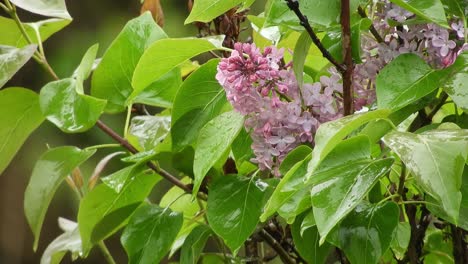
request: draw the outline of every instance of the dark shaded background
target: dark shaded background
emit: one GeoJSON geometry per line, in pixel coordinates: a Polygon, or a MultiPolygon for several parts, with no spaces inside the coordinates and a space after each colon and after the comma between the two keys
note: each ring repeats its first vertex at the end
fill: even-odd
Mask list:
{"type": "MultiPolygon", "coordinates": [[[[62,184],[51,203],[45,219],[37,252],[32,251],[33,239],[32,233],[26,222],[23,210],[23,195],[35,162],[48,146],[53,147],[64,145],[72,145],[80,147],[114,142],[96,128],[81,134],[64,134],[50,123],[46,121],[27,140],[10,165],[0,176],[0,264],[39,263],[42,254],[49,243],[56,237],[62,233],[57,224],[58,216],[76,221],[78,202],[75,195],[66,184],[62,184]]],[[[61,78],[70,76],[79,63],[86,50],[95,43],[100,43],[98,57],[102,56],[107,47],[118,34],[127,21],[139,15],[140,0],[67,0],[67,7],[74,20],[66,28],[50,37],[44,44],[45,52],[51,66],[61,78]]],[[[187,0],[161,0],[165,15],[164,30],[172,37],[195,36],[197,31],[193,25],[184,26],[183,21],[188,15],[187,0]]],[[[4,87],[19,86],[37,91],[52,79],[35,61],[31,60],[4,87]]],[[[105,241],[118,263],[127,263],[125,252],[120,244],[118,234],[105,241]]],[[[122,133],[125,117],[121,115],[104,115],[101,119],[114,128],[118,133],[122,133]]],[[[115,149],[97,152],[93,158],[81,167],[84,175],[89,176],[99,159],[115,149]]],[[[106,263],[99,250],[93,249],[88,260],[79,260],[74,263],[106,263]]],[[[164,191],[172,186],[162,180],[153,191],[152,197],[156,202],[164,191]]],[[[45,18],[17,9],[22,22],[34,22],[45,18]]],[[[118,161],[113,161],[102,175],[108,174],[119,167],[118,161]]],[[[265,1],[257,1],[254,10],[262,10],[265,1]]],[[[71,263],[68,254],[62,263],[71,263]]],[[[0,12],[3,17],[7,15],[0,12]]]]}

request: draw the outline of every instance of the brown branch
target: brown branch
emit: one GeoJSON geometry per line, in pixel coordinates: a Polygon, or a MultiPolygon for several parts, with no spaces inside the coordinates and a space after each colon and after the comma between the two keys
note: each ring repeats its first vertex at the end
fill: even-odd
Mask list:
{"type": "Polygon", "coordinates": [[[342,33],[342,39],[343,55],[345,66],[345,70],[340,72],[342,73],[343,85],[344,114],[345,116],[353,113],[353,100],[352,77],[354,68],[352,56],[351,34],[350,17],[350,0],[341,0],[341,13],[340,18],[342,33]]]}
{"type": "MultiPolygon", "coordinates": [[[[383,43],[384,41],[384,39],[380,35],[372,23],[369,28],[369,29],[371,33],[374,37],[378,43],[383,43]]],[[[367,16],[365,11],[360,5],[358,8],[358,14],[363,18],[367,18],[367,16]]]]}
{"type": "Polygon", "coordinates": [[[464,230],[455,226],[455,225],[452,224],[450,225],[452,237],[453,250],[454,262],[456,264],[463,264],[468,263],[468,254],[467,243],[464,239],[464,230]]]}
{"type": "Polygon", "coordinates": [[[285,0],[290,10],[292,10],[300,20],[300,24],[305,28],[311,38],[313,42],[321,52],[323,56],[324,57],[328,60],[341,72],[345,72],[346,68],[346,66],[342,64],[341,64],[337,61],[335,59],[323,45],[320,40],[315,33],[310,24],[306,16],[302,14],[302,13],[299,8],[299,2],[296,0],[285,0]]]}
{"type": "MultiPolygon", "coordinates": [[[[102,121],[98,120],[96,124],[99,128],[126,149],[130,152],[134,154],[138,153],[138,150],[125,139],[119,135],[113,130],[104,123],[102,121]]],[[[177,178],[168,172],[158,166],[152,162],[147,162],[147,166],[167,180],[176,186],[180,188],[188,193],[192,193],[192,188],[191,188],[183,183],[177,178]]],[[[204,197],[201,193],[200,195],[204,197]]]]}
{"type": "Polygon", "coordinates": [[[273,249],[277,252],[283,262],[284,263],[288,264],[292,264],[296,263],[294,261],[285,250],[278,241],[275,240],[268,232],[263,229],[261,230],[260,230],[259,234],[270,246],[273,249]]]}

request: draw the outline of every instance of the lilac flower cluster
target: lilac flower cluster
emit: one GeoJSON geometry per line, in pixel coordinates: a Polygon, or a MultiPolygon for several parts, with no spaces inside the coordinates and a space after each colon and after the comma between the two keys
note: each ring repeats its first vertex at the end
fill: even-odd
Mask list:
{"type": "MultiPolygon", "coordinates": [[[[268,47],[262,52],[253,44],[236,43],[230,57],[220,60],[216,77],[225,90],[228,99],[235,109],[246,116],[245,127],[250,131],[253,142],[252,147],[255,157],[252,161],[258,164],[260,169],[271,171],[279,177],[279,165],[288,153],[299,144],[307,142],[313,144],[315,133],[320,124],[341,117],[343,106],[341,77],[334,66],[328,69],[329,75],[320,77],[319,81],[311,84],[306,82],[300,89],[291,68],[291,63],[285,65],[283,61],[283,49],[268,47]]],[[[376,100],[375,89],[375,80],[378,73],[384,66],[403,53],[415,53],[436,68],[443,68],[452,64],[460,52],[467,48],[463,40],[465,33],[462,21],[454,19],[451,24],[451,29],[442,28],[434,24],[418,24],[404,25],[407,20],[416,16],[386,0],[380,2],[380,11],[376,15],[373,23],[385,41],[381,43],[367,35],[362,35],[362,63],[356,65],[353,74],[354,108],[357,112],[367,106],[372,106],[376,100]],[[396,27],[389,24],[390,19],[401,25],[396,27]]]]}
{"type": "Polygon", "coordinates": [[[401,54],[408,53],[413,53],[418,55],[422,58],[434,68],[443,68],[453,64],[457,56],[464,50],[468,49],[468,45],[463,44],[464,33],[463,22],[459,19],[454,19],[451,25],[451,30],[446,29],[432,23],[426,24],[402,25],[397,27],[388,25],[390,20],[395,22],[404,24],[407,20],[415,17],[415,15],[388,1],[383,1],[381,11],[376,14],[374,24],[385,41],[382,43],[377,43],[375,39],[364,36],[362,43],[363,63],[356,65],[353,77],[353,87],[355,94],[354,102],[355,110],[360,110],[363,106],[372,104],[375,100],[375,79],[379,71],[387,64],[401,54]]]}
{"type": "Polygon", "coordinates": [[[295,147],[301,143],[308,142],[312,143],[314,134],[321,122],[325,122],[339,117],[342,106],[340,95],[342,91],[342,85],[338,83],[339,78],[336,72],[329,77],[322,76],[321,82],[310,84],[305,84],[301,91],[290,66],[283,63],[283,49],[277,49],[273,47],[268,47],[262,52],[253,44],[246,44],[236,43],[235,48],[230,57],[224,59],[219,63],[216,78],[226,91],[228,99],[235,109],[246,116],[245,127],[250,131],[253,142],[252,147],[255,157],[252,161],[258,164],[261,169],[271,170],[275,175],[279,176],[279,165],[288,153],[295,147]]]}

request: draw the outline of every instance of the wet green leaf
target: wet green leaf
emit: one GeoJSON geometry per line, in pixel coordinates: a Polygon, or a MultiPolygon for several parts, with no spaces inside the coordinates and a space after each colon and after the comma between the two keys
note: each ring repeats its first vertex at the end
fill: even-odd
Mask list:
{"type": "Polygon", "coordinates": [[[131,119],[130,127],[128,133],[127,137],[132,144],[143,150],[149,150],[153,149],[163,141],[169,133],[171,122],[171,117],[163,115],[158,115],[156,116],[136,116],[131,119]]]}
{"type": "MultiPolygon", "coordinates": [[[[203,221],[203,217],[197,213],[201,210],[197,200],[192,198],[189,194],[182,190],[178,187],[174,186],[165,193],[160,202],[160,207],[169,207],[173,211],[181,213],[184,215],[184,220],[181,228],[172,246],[170,255],[172,255],[183,245],[185,240],[189,235],[192,230],[199,225],[198,221],[203,221]]],[[[180,180],[185,184],[190,184],[191,182],[190,178],[185,177],[180,180]]],[[[202,201],[201,204],[207,204],[202,201]]]]}
{"type": "Polygon", "coordinates": [[[153,187],[161,178],[154,174],[149,174],[141,173],[134,177],[129,183],[124,186],[120,193],[115,192],[113,189],[104,184],[98,185],[83,198],[80,203],[80,207],[78,213],[78,223],[82,240],[83,252],[86,257],[92,245],[108,237],[125,225],[128,219],[150,193],[153,187]]]}
{"type": "Polygon", "coordinates": [[[96,58],[97,53],[99,45],[95,44],[89,48],[83,57],[80,63],[80,64],[75,71],[73,75],[73,76],[76,80],[76,90],[78,93],[83,94],[84,92],[83,86],[83,82],[88,78],[91,73],[92,67],[96,58]]]}
{"type": "MultiPolygon", "coordinates": [[[[266,221],[268,217],[269,217],[279,210],[281,207],[291,199],[295,197],[301,196],[301,190],[311,186],[304,185],[304,177],[307,171],[307,166],[310,156],[307,156],[305,159],[298,162],[287,172],[280,182],[276,187],[273,193],[265,206],[263,213],[260,218],[262,222],[266,221]]],[[[291,210],[295,210],[294,206],[291,210]]]]}
{"type": "Polygon", "coordinates": [[[197,263],[200,255],[209,237],[212,233],[211,229],[207,226],[201,225],[193,229],[192,231],[186,239],[181,249],[180,264],[190,264],[197,263]]]}
{"type": "Polygon", "coordinates": [[[146,204],[135,211],[123,233],[121,238],[121,242],[129,257],[129,264],[146,264],[159,263],[168,252],[172,243],[175,239],[177,234],[182,226],[183,218],[182,214],[174,212],[167,208],[162,208],[156,205],[146,204]]]}
{"type": "Polygon", "coordinates": [[[428,21],[433,22],[443,27],[449,28],[448,26],[444,8],[440,0],[410,0],[406,1],[402,0],[389,0],[392,2],[407,10],[428,21]]]}
{"type": "MultiPolygon", "coordinates": [[[[50,36],[59,31],[69,24],[72,21],[67,19],[61,19],[53,18],[31,23],[22,23],[33,44],[46,41],[50,36]],[[36,32],[38,32],[40,36],[39,40],[36,32]]],[[[25,46],[29,44],[23,36],[15,21],[11,19],[0,16],[0,32],[3,32],[0,36],[0,44],[3,45],[14,46],[20,48],[25,46]]]]}
{"type": "Polygon", "coordinates": [[[172,113],[172,126],[171,133],[173,144],[172,144],[174,151],[179,151],[195,142],[199,134],[201,128],[209,121],[220,114],[227,103],[225,92],[218,82],[215,78],[217,70],[218,59],[213,59],[204,64],[190,75],[184,82],[177,93],[174,101],[172,113]]]}
{"type": "Polygon", "coordinates": [[[230,9],[244,2],[244,0],[202,0],[197,0],[199,1],[194,1],[192,10],[191,10],[190,14],[185,21],[184,24],[188,24],[195,21],[206,22],[210,22],[215,18],[221,15],[230,9]]]}
{"type": "Polygon", "coordinates": [[[310,153],[311,155],[312,150],[309,146],[305,145],[300,145],[288,153],[287,155],[281,163],[280,166],[280,172],[283,176],[284,175],[297,163],[305,159],[310,153]]]}
{"type": "Polygon", "coordinates": [[[37,45],[29,45],[19,49],[14,47],[0,45],[0,88],[3,87],[12,76],[32,57],[37,48],[37,45]]]}
{"type": "Polygon", "coordinates": [[[317,174],[312,176],[312,181],[314,185],[311,191],[313,210],[317,226],[321,236],[320,242],[323,243],[327,236],[336,225],[343,219],[359,204],[379,179],[389,171],[393,162],[392,158],[373,161],[363,160],[357,160],[353,162],[349,162],[317,174]]]}
{"type": "Polygon", "coordinates": [[[244,242],[254,231],[259,220],[263,204],[262,202],[267,185],[265,182],[251,178],[246,178],[238,176],[226,175],[217,179],[210,187],[210,195],[208,196],[207,211],[208,221],[214,232],[222,238],[230,249],[234,251],[238,250],[244,242]]]}
{"type": "Polygon", "coordinates": [[[27,138],[44,120],[39,107],[39,98],[37,94],[30,90],[16,87],[0,90],[0,113],[5,113],[0,116],[0,121],[2,125],[0,128],[0,174],[3,172],[27,138]]]}
{"type": "Polygon", "coordinates": [[[451,72],[451,77],[449,77],[443,88],[458,107],[462,108],[464,111],[468,112],[468,92],[466,88],[468,81],[468,52],[464,52],[458,56],[454,64],[447,69],[447,70],[451,72]]]}
{"type": "Polygon", "coordinates": [[[41,110],[48,120],[53,123],[65,133],[76,133],[85,131],[93,127],[101,115],[106,105],[107,101],[90,96],[78,93],[76,89],[77,85],[77,81],[70,78],[60,80],[48,83],[41,89],[40,96],[40,104],[41,110]]]}
{"type": "Polygon", "coordinates": [[[36,251],[44,218],[50,203],[57,189],[65,178],[79,165],[95,153],[95,150],[91,151],[82,150],[76,147],[65,146],[47,150],[35,164],[31,177],[25,192],[24,207],[26,217],[35,237],[34,244],[34,249],[36,251]]]}
{"type": "Polygon", "coordinates": [[[402,260],[405,256],[409,244],[411,233],[411,228],[409,223],[407,222],[400,222],[397,227],[396,231],[395,231],[393,240],[391,242],[391,248],[396,257],[400,260],[402,260]]]}
{"type": "Polygon", "coordinates": [[[340,119],[322,124],[316,132],[315,139],[316,144],[312,153],[312,158],[308,166],[307,179],[311,179],[309,178],[320,163],[342,140],[346,136],[363,125],[371,121],[382,118],[386,118],[391,112],[385,109],[378,110],[360,114],[356,114],[344,117],[340,119]]]}
{"type": "Polygon", "coordinates": [[[132,86],[137,91],[141,91],[147,87],[152,83],[156,81],[175,68],[181,65],[186,61],[199,54],[221,48],[221,44],[224,37],[217,36],[213,37],[201,39],[199,38],[181,38],[161,39],[150,45],[146,51],[144,52],[135,69],[132,80],[132,86]]]}
{"type": "Polygon", "coordinates": [[[438,129],[419,134],[415,134],[395,131],[386,135],[383,139],[386,145],[390,147],[401,159],[407,167],[414,175],[418,185],[426,192],[440,203],[449,217],[454,223],[458,224],[458,220],[461,201],[461,194],[460,190],[461,186],[463,169],[468,153],[468,130],[444,130],[438,129]]]}
{"type": "Polygon", "coordinates": [[[141,91],[134,90],[127,100],[127,105],[131,102],[136,103],[140,103],[149,105],[154,106],[166,108],[172,108],[173,102],[175,98],[177,92],[182,82],[181,70],[179,68],[175,68],[147,87],[141,91]]]}
{"type": "Polygon", "coordinates": [[[330,236],[329,240],[343,250],[352,264],[363,264],[378,263],[380,258],[390,246],[394,231],[397,228],[399,215],[399,208],[394,202],[387,202],[383,204],[371,204],[364,202],[357,206],[342,222],[330,236]]]}
{"type": "Polygon", "coordinates": [[[459,214],[458,220],[459,220],[458,224],[451,219],[440,205],[436,205],[437,201],[433,198],[429,197],[428,196],[427,201],[432,204],[428,204],[427,208],[435,215],[453,224],[456,224],[463,229],[468,230],[468,167],[466,164],[462,176],[462,183],[460,191],[462,195],[459,214]]]}
{"type": "Polygon", "coordinates": [[[46,16],[62,18],[71,20],[71,17],[66,8],[65,0],[10,0],[13,4],[21,8],[33,13],[42,15],[46,16]]]}
{"type": "Polygon", "coordinates": [[[377,103],[379,108],[387,108],[396,111],[420,99],[429,94],[441,86],[445,80],[446,74],[445,70],[437,70],[433,69],[422,59],[415,54],[408,53],[406,54],[401,54],[382,69],[377,77],[376,82],[377,103]]]}
{"type": "MultiPolygon", "coordinates": [[[[115,113],[123,111],[127,103],[128,98],[133,91],[131,79],[138,61],[148,46],[157,40],[168,37],[163,30],[156,24],[149,11],[137,18],[133,19],[128,22],[104,54],[101,61],[93,74],[91,86],[91,94],[96,97],[106,99],[108,103],[105,110],[110,113],[115,113]]],[[[139,88],[139,93],[143,90],[139,88]]]]}
{"type": "Polygon", "coordinates": [[[210,121],[201,129],[197,142],[197,146],[195,150],[194,164],[193,168],[194,176],[194,181],[193,194],[197,193],[204,178],[209,170],[225,153],[230,147],[232,143],[239,133],[243,126],[244,122],[244,117],[240,114],[234,111],[226,112],[210,121]]]}
{"type": "Polygon", "coordinates": [[[319,243],[320,236],[316,227],[314,226],[308,228],[301,232],[301,225],[306,215],[299,216],[291,227],[291,233],[294,241],[294,245],[301,256],[305,260],[309,263],[319,264],[323,264],[332,250],[333,249],[332,245],[326,242],[320,246],[319,243]]]}
{"type": "Polygon", "coordinates": [[[302,89],[303,84],[304,66],[308,52],[312,43],[312,40],[309,35],[305,30],[300,36],[296,43],[294,50],[293,57],[293,68],[296,79],[300,89],[302,89]]]}

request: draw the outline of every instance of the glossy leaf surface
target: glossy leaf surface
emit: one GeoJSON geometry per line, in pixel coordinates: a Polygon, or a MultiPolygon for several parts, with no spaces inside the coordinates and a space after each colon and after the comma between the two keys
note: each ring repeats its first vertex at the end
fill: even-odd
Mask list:
{"type": "Polygon", "coordinates": [[[24,66],[28,60],[32,57],[37,48],[37,45],[29,45],[25,47],[20,49],[13,47],[0,45],[0,88],[7,83],[7,82],[20,68],[24,66]]]}
{"type": "Polygon", "coordinates": [[[159,39],[168,37],[164,32],[154,21],[150,13],[147,12],[139,17],[129,21],[104,54],[100,63],[93,75],[91,87],[91,94],[99,98],[105,99],[109,102],[106,107],[106,112],[114,113],[123,111],[127,103],[127,99],[133,91],[131,80],[132,75],[139,60],[145,50],[150,44],[159,39]]]}
{"type": "Polygon", "coordinates": [[[154,82],[147,87],[141,91],[134,90],[127,100],[127,104],[134,103],[140,103],[149,105],[154,106],[166,108],[172,108],[174,99],[179,88],[182,83],[181,71],[178,67],[163,76],[158,80],[154,82]]]}
{"type": "Polygon", "coordinates": [[[300,89],[302,89],[303,82],[304,66],[308,52],[312,43],[312,40],[306,31],[304,31],[300,36],[296,43],[294,50],[293,57],[293,68],[296,79],[300,89]]]}
{"type": "Polygon", "coordinates": [[[428,21],[441,25],[439,26],[448,27],[447,21],[443,6],[440,0],[411,0],[407,1],[401,0],[389,0],[392,2],[407,10],[428,21]]]}
{"type": "Polygon", "coordinates": [[[149,194],[154,186],[160,179],[158,175],[141,173],[137,175],[118,193],[111,188],[104,184],[98,185],[84,197],[80,203],[80,207],[78,213],[78,220],[84,255],[87,255],[92,245],[111,235],[124,225],[130,216],[140,206],[142,202],[149,194]]]}
{"type": "Polygon", "coordinates": [[[90,76],[94,62],[96,58],[99,46],[100,45],[96,44],[88,48],[79,65],[75,71],[73,75],[77,82],[76,83],[76,90],[79,94],[83,94],[84,92],[83,86],[83,82],[90,76]]]}
{"type": "Polygon", "coordinates": [[[423,60],[416,55],[408,53],[400,55],[382,69],[376,80],[376,86],[377,100],[379,108],[386,108],[394,110],[398,110],[416,101],[429,94],[441,85],[443,77],[443,71],[438,71],[433,69],[423,60]]]}
{"type": "Polygon", "coordinates": [[[146,204],[135,211],[123,233],[121,238],[121,242],[129,257],[129,263],[134,264],[144,264],[159,263],[168,252],[173,241],[182,225],[183,219],[182,214],[174,212],[167,208],[162,208],[156,205],[146,204]]]}
{"type": "Polygon", "coordinates": [[[217,117],[206,124],[201,130],[197,142],[197,146],[195,150],[194,165],[193,164],[194,182],[193,194],[196,194],[206,174],[209,170],[225,153],[230,147],[232,143],[242,128],[244,123],[244,117],[235,111],[227,112],[217,117]]]}
{"type": "Polygon", "coordinates": [[[21,8],[33,13],[42,15],[46,16],[62,18],[71,20],[71,17],[67,10],[65,3],[65,0],[10,0],[13,4],[21,8]]]}
{"type": "Polygon", "coordinates": [[[393,158],[374,161],[357,160],[353,162],[349,162],[344,164],[317,174],[313,176],[312,180],[314,185],[311,191],[313,210],[317,226],[321,236],[321,244],[323,242],[331,230],[350,212],[356,207],[367,194],[378,180],[389,171],[393,162],[393,158]]]}
{"type": "Polygon", "coordinates": [[[38,160],[35,165],[29,182],[25,192],[24,207],[26,217],[35,237],[34,244],[34,249],[37,249],[40,234],[45,215],[52,199],[57,189],[65,178],[78,166],[94,154],[95,150],[91,151],[82,150],[75,147],[65,146],[48,150],[38,160]]]}
{"type": "Polygon", "coordinates": [[[391,148],[401,159],[406,165],[409,170],[413,173],[418,184],[426,192],[440,202],[448,216],[454,223],[458,224],[458,220],[461,201],[461,194],[460,190],[462,181],[462,175],[464,166],[468,153],[468,130],[460,130],[434,130],[418,134],[394,131],[384,137],[385,144],[391,148]]]}
{"type": "Polygon", "coordinates": [[[221,237],[229,248],[234,251],[240,248],[244,242],[253,232],[259,220],[263,204],[262,201],[267,186],[264,182],[250,178],[245,178],[238,176],[227,175],[219,178],[211,185],[210,194],[208,198],[207,211],[207,215],[209,223],[215,233],[221,237]]]}
{"type": "Polygon", "coordinates": [[[468,89],[466,89],[468,81],[468,52],[464,52],[458,56],[457,59],[453,65],[448,68],[456,68],[452,73],[451,77],[448,79],[443,88],[454,102],[455,102],[457,106],[461,108],[466,112],[468,111],[468,89]]]}
{"type": "Polygon", "coordinates": [[[307,165],[310,158],[309,157],[295,164],[281,180],[279,184],[276,187],[273,193],[265,206],[264,211],[260,218],[262,222],[266,221],[269,216],[273,215],[277,211],[287,202],[294,197],[301,194],[301,190],[307,188],[308,186],[304,184],[304,178],[307,172],[307,165]]]}
{"type": "Polygon", "coordinates": [[[243,0],[199,0],[193,2],[193,7],[190,14],[187,18],[184,23],[187,24],[196,21],[204,22],[208,22],[221,15],[230,9],[245,1],[243,0]]]}
{"type": "Polygon", "coordinates": [[[184,82],[177,93],[174,101],[172,115],[172,125],[171,134],[173,142],[173,150],[179,151],[195,142],[199,134],[201,128],[209,121],[220,114],[223,108],[227,103],[225,92],[218,82],[215,77],[219,60],[211,60],[204,64],[190,75],[184,82]]]}
{"type": "Polygon", "coordinates": [[[82,132],[92,128],[102,113],[107,101],[86,95],[80,94],[76,91],[77,83],[74,79],[68,78],[48,83],[41,89],[40,96],[40,106],[43,113],[49,121],[53,123],[64,132],[71,133],[82,132]]]}
{"type": "MultiPolygon", "coordinates": [[[[32,42],[35,44],[46,41],[50,36],[59,31],[69,24],[72,20],[52,18],[32,23],[22,23],[27,33],[30,37],[32,42]],[[37,32],[40,34],[40,39],[37,38],[37,32]]],[[[28,43],[17,26],[16,22],[12,19],[6,18],[0,15],[0,32],[3,32],[0,36],[0,44],[5,45],[17,47],[19,48],[28,45],[28,43]]]]}
{"type": "Polygon", "coordinates": [[[39,98],[37,94],[30,90],[17,87],[0,90],[0,113],[5,113],[0,116],[0,122],[5,125],[0,127],[0,174],[3,172],[27,138],[44,120],[39,107],[39,98]]]}
{"type": "Polygon", "coordinates": [[[343,138],[361,126],[373,120],[381,118],[386,118],[391,112],[385,109],[380,110],[372,111],[367,113],[350,115],[340,119],[322,124],[316,132],[315,139],[316,144],[312,153],[312,158],[308,166],[307,177],[309,180],[310,176],[320,163],[333,149],[336,146],[340,143],[343,138]]]}
{"type": "Polygon", "coordinates": [[[198,39],[192,38],[162,39],[152,44],[144,53],[136,66],[132,81],[132,85],[136,91],[141,91],[152,83],[156,81],[169,72],[191,58],[202,53],[216,49],[220,47],[222,39],[218,37],[210,37],[212,38],[198,39]]]}
{"type": "Polygon", "coordinates": [[[378,263],[380,258],[390,246],[394,231],[397,228],[399,216],[399,208],[395,203],[391,202],[375,205],[364,202],[356,207],[342,222],[330,236],[330,240],[344,251],[347,257],[352,264],[369,264],[378,263]]]}
{"type": "Polygon", "coordinates": [[[144,150],[149,150],[153,149],[163,141],[169,133],[171,121],[171,117],[169,116],[157,115],[159,116],[137,116],[133,117],[131,121],[130,126],[127,137],[132,144],[144,150]]]}

